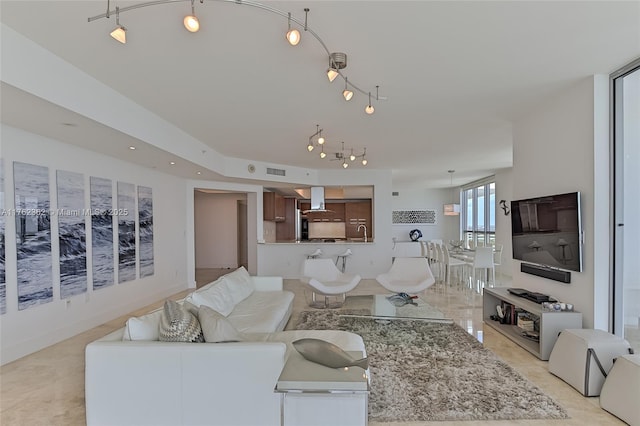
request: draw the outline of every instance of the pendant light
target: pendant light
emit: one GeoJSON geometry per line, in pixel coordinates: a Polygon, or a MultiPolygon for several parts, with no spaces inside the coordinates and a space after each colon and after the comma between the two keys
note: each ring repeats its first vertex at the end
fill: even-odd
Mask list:
{"type": "Polygon", "coordinates": [[[116,6],[116,23],[117,25],[115,29],[111,31],[110,36],[111,34],[111,37],[123,44],[126,44],[126,28],[119,23],[119,8],[120,7],[116,6]]]}
{"type": "Polygon", "coordinates": [[[194,33],[198,31],[200,27],[199,21],[197,17],[195,15],[194,4],[194,0],[191,0],[191,15],[188,15],[184,17],[183,23],[186,29],[190,32],[194,33]]]}
{"type": "Polygon", "coordinates": [[[346,76],[345,79],[345,88],[343,92],[343,96],[347,102],[348,101],[351,100],[353,96],[353,91],[349,90],[348,87],[348,80],[346,76]]]}
{"type": "MultiPolygon", "coordinates": [[[[449,204],[444,204],[444,215],[449,216],[458,216],[460,213],[460,204],[458,204],[454,202],[453,202],[449,204]]],[[[452,178],[454,172],[455,174],[455,170],[447,170],[450,175],[450,187],[453,188],[452,178]]]]}
{"type": "Polygon", "coordinates": [[[288,12],[288,30],[286,34],[286,38],[289,43],[293,46],[295,46],[300,42],[301,38],[300,32],[296,29],[292,29],[291,26],[291,14],[292,13],[288,12]]]}

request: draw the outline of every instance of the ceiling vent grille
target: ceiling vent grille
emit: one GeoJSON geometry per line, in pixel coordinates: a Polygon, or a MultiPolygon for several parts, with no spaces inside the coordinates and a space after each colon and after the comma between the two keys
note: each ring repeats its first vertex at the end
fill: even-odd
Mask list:
{"type": "Polygon", "coordinates": [[[286,170],[282,169],[271,168],[267,168],[267,172],[265,172],[269,175],[284,176],[286,176],[286,170]]]}

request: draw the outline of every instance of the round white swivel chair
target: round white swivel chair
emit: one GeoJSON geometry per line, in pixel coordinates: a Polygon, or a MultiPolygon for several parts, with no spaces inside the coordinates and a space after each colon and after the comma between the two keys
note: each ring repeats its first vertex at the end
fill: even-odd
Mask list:
{"type": "Polygon", "coordinates": [[[378,275],[376,279],[385,289],[395,293],[418,293],[425,290],[436,282],[432,273],[427,260],[425,257],[418,257],[408,258],[396,257],[388,272],[378,275]]]}
{"type": "MultiPolygon", "coordinates": [[[[360,275],[347,274],[340,271],[333,262],[332,259],[324,258],[320,259],[307,259],[304,261],[303,272],[301,282],[312,288],[312,300],[309,306],[316,307],[329,307],[327,298],[330,296],[337,296],[342,295],[342,303],[346,298],[346,293],[353,290],[357,286],[361,279],[360,275]],[[324,303],[320,306],[316,301],[316,294],[324,295],[324,303]]],[[[340,302],[337,306],[341,306],[340,302]]]]}

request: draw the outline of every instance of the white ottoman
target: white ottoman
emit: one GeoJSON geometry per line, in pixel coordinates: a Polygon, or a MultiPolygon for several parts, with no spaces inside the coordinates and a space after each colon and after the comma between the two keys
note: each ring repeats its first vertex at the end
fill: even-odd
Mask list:
{"type": "Polygon", "coordinates": [[[629,354],[630,344],[622,338],[601,330],[589,329],[566,329],[561,332],[551,352],[548,365],[549,371],[569,384],[585,396],[598,396],[605,379],[613,364],[613,359],[619,356],[629,354]]]}
{"type": "Polygon", "coordinates": [[[604,409],[622,420],[632,426],[640,426],[640,406],[638,398],[640,394],[640,354],[635,355],[624,355],[617,358],[602,388],[600,398],[600,405],[604,409]]]}

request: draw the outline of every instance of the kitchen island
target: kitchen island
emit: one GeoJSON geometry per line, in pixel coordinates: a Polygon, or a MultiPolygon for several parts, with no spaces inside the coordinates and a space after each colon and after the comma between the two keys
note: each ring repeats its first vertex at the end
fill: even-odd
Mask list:
{"type": "Polygon", "coordinates": [[[306,240],[298,242],[290,240],[280,240],[273,242],[259,242],[257,249],[258,269],[261,275],[276,275],[288,279],[297,279],[301,277],[303,264],[308,255],[314,253],[318,248],[323,252],[320,257],[335,260],[349,248],[352,253],[346,264],[346,272],[359,274],[366,279],[372,279],[389,268],[391,263],[391,243],[385,244],[376,241],[350,240],[335,239],[335,242],[325,242],[326,239],[317,239],[313,240],[306,240]]]}

